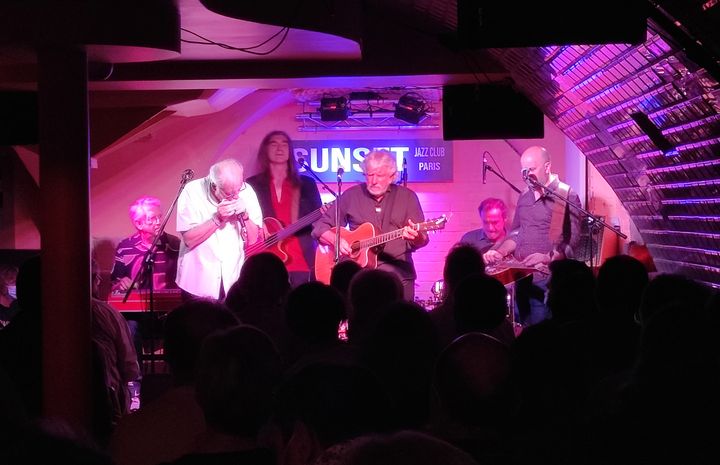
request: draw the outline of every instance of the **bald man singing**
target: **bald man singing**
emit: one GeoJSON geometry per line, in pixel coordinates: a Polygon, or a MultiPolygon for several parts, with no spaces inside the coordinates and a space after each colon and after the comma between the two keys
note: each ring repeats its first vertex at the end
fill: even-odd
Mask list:
{"type": "Polygon", "coordinates": [[[537,268],[538,272],[519,281],[516,286],[517,321],[526,326],[535,324],[550,316],[544,301],[545,293],[547,289],[548,265],[554,259],[573,258],[573,250],[580,240],[580,211],[567,204],[582,206],[578,194],[551,171],[551,158],[546,148],[534,145],[523,152],[520,160],[523,176],[528,185],[528,189],[522,193],[519,199],[508,237],[497,249],[488,251],[484,256],[488,264],[497,263],[512,254],[526,266],[537,268]]]}

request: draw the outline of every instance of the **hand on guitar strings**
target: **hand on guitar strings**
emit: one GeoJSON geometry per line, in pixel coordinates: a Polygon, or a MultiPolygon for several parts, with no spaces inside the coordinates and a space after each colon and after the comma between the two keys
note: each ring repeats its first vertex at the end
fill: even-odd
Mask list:
{"type": "Polygon", "coordinates": [[[341,255],[346,256],[350,256],[352,253],[352,249],[350,245],[347,241],[346,239],[341,237],[339,243],[339,250],[341,255]]]}
{"type": "Polygon", "coordinates": [[[402,237],[413,244],[419,246],[423,245],[426,238],[417,228],[416,224],[412,220],[408,219],[408,225],[403,228],[402,237]]]}
{"type": "Polygon", "coordinates": [[[504,259],[504,257],[501,253],[496,250],[490,249],[482,255],[486,265],[490,266],[496,264],[504,259]]]}

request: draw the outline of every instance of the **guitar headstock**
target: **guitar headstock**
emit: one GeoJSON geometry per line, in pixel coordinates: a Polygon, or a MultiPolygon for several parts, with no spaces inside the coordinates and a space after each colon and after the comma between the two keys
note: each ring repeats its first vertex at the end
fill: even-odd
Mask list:
{"type": "Polygon", "coordinates": [[[425,221],[416,225],[419,231],[431,231],[443,229],[448,220],[447,216],[443,214],[439,217],[425,221]]]}

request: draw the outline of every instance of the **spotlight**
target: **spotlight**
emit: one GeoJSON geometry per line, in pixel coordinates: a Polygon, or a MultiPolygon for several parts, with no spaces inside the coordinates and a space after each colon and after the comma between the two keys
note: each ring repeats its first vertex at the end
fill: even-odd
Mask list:
{"type": "Polygon", "coordinates": [[[413,124],[417,124],[427,115],[425,102],[423,98],[415,93],[408,93],[399,98],[399,99],[395,109],[394,116],[397,119],[405,121],[413,124]]]}
{"type": "Polygon", "coordinates": [[[348,118],[350,111],[346,97],[326,97],[321,99],[320,109],[321,121],[343,121],[348,118]]]}

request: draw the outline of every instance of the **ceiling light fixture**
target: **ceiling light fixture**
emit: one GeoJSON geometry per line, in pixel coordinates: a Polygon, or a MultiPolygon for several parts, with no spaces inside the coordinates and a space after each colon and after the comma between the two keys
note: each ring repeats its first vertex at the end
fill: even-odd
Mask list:
{"type": "Polygon", "coordinates": [[[416,93],[407,93],[399,98],[398,102],[395,109],[394,116],[397,119],[411,123],[416,125],[427,116],[427,106],[422,96],[416,93]]]}
{"type": "Polygon", "coordinates": [[[350,109],[346,97],[325,97],[321,99],[319,111],[321,116],[321,121],[343,121],[347,119],[350,113],[350,109]]]}

